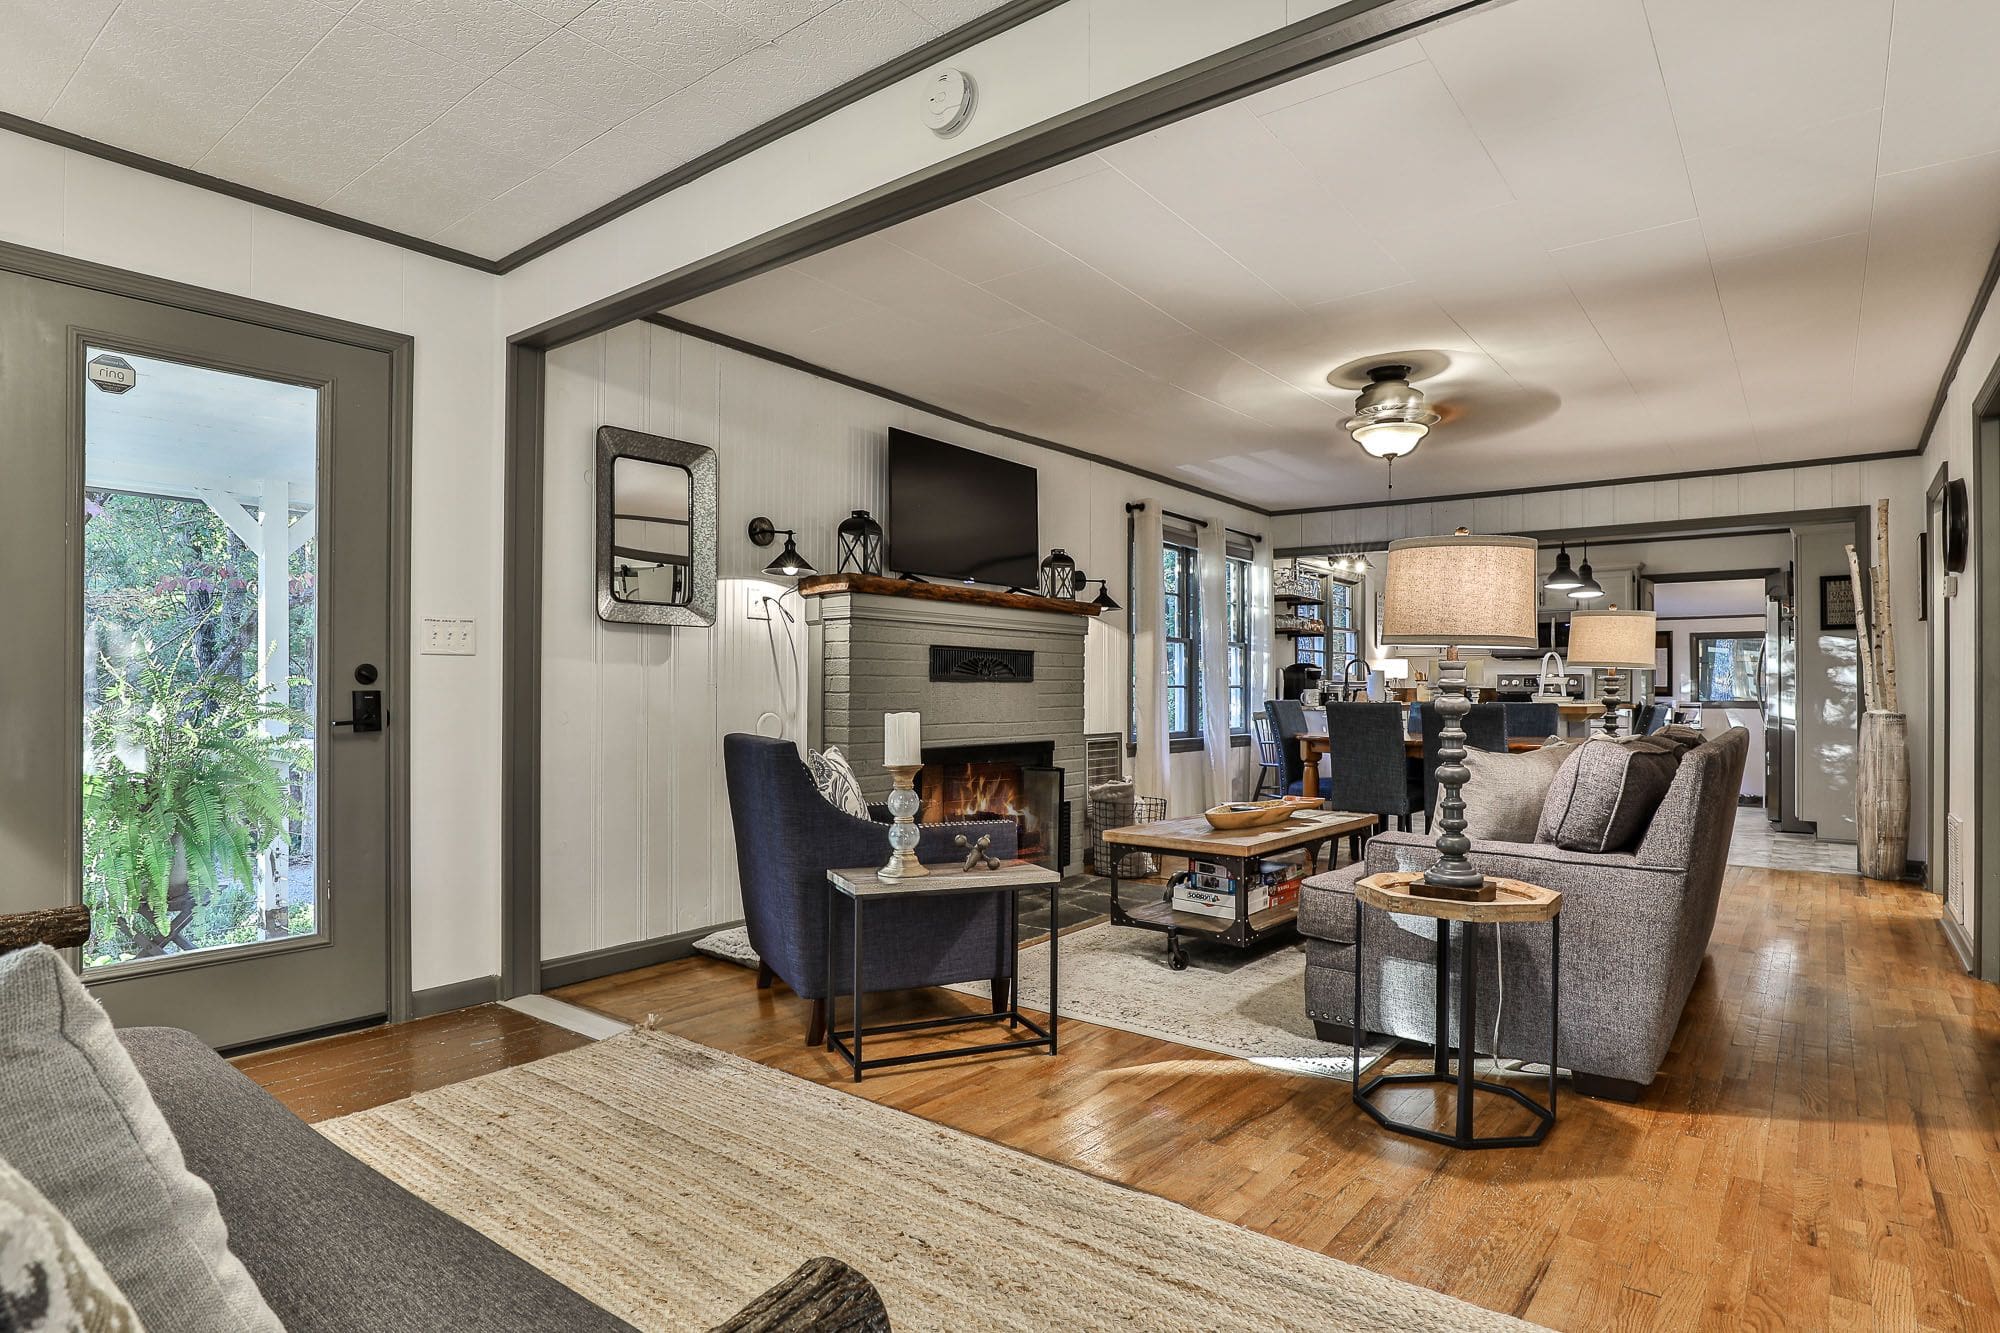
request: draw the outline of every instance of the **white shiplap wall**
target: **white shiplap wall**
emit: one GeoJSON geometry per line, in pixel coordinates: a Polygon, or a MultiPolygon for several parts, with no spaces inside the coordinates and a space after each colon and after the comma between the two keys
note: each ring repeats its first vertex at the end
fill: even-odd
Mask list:
{"type": "MultiPolygon", "coordinates": [[[[761,597],[785,590],[760,574],[771,553],[748,543],[744,527],[757,514],[798,529],[801,552],[822,570],[834,565],[834,529],[852,508],[885,509],[887,429],[894,425],[1033,465],[1039,470],[1041,546],[1064,546],[1089,573],[1109,577],[1114,597],[1126,603],[1126,502],[1141,499],[1242,529],[1277,534],[1261,517],[1105,466],[949,422],[869,394],[648,324],[632,324],[550,354],[545,445],[542,840],[543,957],[553,959],[730,922],[741,916],[729,814],[721,776],[721,736],[734,730],[802,736],[805,626],[750,618],[761,597]],[[591,567],[594,433],[601,424],[621,425],[714,447],[720,458],[719,608],[710,629],[612,625],[596,620],[591,567]]],[[[1127,672],[1125,617],[1114,614],[1092,624],[1086,646],[1086,729],[1116,730],[1124,726],[1127,672]]],[[[1200,755],[1176,756],[1171,796],[1182,813],[1200,808],[1200,755]]],[[[1246,790],[1256,767],[1252,750],[1233,750],[1239,790],[1246,790]]],[[[784,602],[803,621],[798,598],[784,602]]]]}

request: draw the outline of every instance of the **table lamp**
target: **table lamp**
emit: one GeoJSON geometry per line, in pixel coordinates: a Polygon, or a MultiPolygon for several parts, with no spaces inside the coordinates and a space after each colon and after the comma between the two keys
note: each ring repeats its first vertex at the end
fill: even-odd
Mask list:
{"type": "Polygon", "coordinates": [[[1653,668],[1656,664],[1656,613],[1650,610],[1624,611],[1613,608],[1600,611],[1576,611],[1571,616],[1570,665],[1610,669],[1603,692],[1605,710],[1601,718],[1601,733],[1606,736],[1615,735],[1623,670],[1653,668]]]}
{"type": "Polygon", "coordinates": [[[1389,543],[1384,581],[1381,643],[1385,646],[1440,647],[1445,651],[1437,670],[1435,702],[1442,719],[1436,776],[1439,792],[1439,860],[1407,888],[1412,894],[1467,901],[1492,901],[1496,890],[1470,860],[1462,789],[1468,778],[1461,721],[1471,706],[1466,691],[1461,647],[1532,648],[1537,645],[1537,543],[1531,538],[1470,534],[1462,528],[1452,535],[1404,539],[1389,543]]]}

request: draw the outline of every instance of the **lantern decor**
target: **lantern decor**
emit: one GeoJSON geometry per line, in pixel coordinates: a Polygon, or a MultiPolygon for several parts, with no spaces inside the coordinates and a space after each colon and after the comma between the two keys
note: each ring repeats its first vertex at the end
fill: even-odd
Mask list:
{"type": "Polygon", "coordinates": [[[1042,591],[1045,596],[1065,600],[1075,600],[1076,566],[1074,560],[1061,548],[1054,548],[1049,556],[1040,563],[1042,591]]]}
{"type": "Polygon", "coordinates": [[[884,529],[865,509],[857,509],[837,526],[837,571],[854,572],[866,575],[881,575],[884,571],[884,529]]]}

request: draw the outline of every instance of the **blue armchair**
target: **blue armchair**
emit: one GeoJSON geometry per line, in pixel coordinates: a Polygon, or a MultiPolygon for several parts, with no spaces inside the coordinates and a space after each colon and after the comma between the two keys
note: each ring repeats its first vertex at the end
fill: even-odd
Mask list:
{"type": "MultiPolygon", "coordinates": [[[[723,737],[725,772],[748,936],[761,961],[758,986],[767,989],[774,976],[811,1003],[806,1043],[823,1043],[827,1010],[827,869],[882,864],[889,852],[885,824],[847,814],[822,798],[793,742],[734,732],[723,737]]],[[[997,1013],[1016,965],[1014,927],[1007,891],[933,898],[890,899],[868,906],[865,990],[875,992],[990,979],[997,1013]]],[[[1007,860],[1017,855],[1018,829],[1011,819],[922,825],[916,855],[925,863],[962,859],[955,835],[991,836],[990,853],[1007,860]]],[[[835,913],[833,944],[838,977],[851,976],[851,929],[847,915],[835,913]]]]}

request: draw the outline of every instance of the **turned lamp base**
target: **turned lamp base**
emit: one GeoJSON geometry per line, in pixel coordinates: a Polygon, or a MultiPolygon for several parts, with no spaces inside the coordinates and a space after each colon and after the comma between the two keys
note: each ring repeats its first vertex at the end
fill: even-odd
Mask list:
{"type": "Polygon", "coordinates": [[[931,872],[918,861],[915,850],[921,837],[914,818],[920,807],[920,798],[915,789],[915,779],[922,765],[888,765],[894,780],[894,788],[887,803],[894,821],[889,830],[890,858],[876,873],[878,880],[887,883],[927,876],[931,872]]]}

